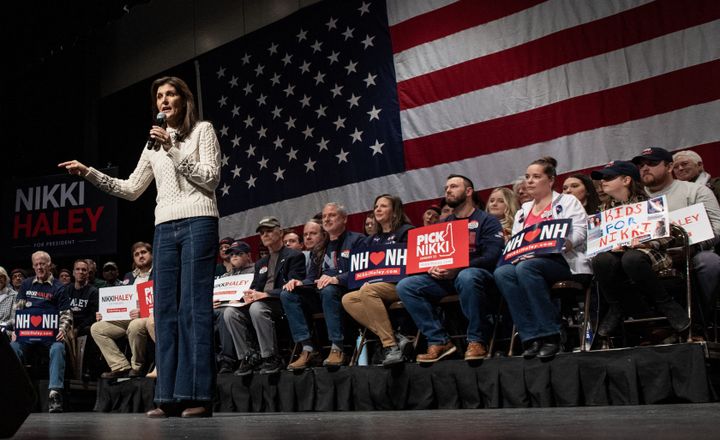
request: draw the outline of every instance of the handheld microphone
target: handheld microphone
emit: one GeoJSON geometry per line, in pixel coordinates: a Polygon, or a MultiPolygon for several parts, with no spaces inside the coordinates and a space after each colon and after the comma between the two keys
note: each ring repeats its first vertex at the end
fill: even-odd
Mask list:
{"type": "MultiPolygon", "coordinates": [[[[159,112],[156,116],[155,125],[165,128],[166,126],[166,114],[163,112],[159,112]]],[[[158,150],[160,146],[157,141],[158,140],[151,137],[149,137],[146,143],[146,147],[149,151],[151,149],[158,150]]]]}

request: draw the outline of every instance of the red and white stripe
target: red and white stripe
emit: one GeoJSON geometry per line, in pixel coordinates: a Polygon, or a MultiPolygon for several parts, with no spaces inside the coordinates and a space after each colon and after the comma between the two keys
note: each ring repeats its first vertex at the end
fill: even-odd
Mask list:
{"type": "MultiPolygon", "coordinates": [[[[258,218],[275,213],[287,225],[299,225],[331,199],[345,203],[351,213],[367,211],[377,193],[395,192],[416,212],[430,200],[440,196],[445,177],[452,172],[468,175],[480,189],[506,185],[523,173],[527,164],[542,155],[557,157],[561,173],[594,168],[614,159],[628,159],[649,145],[674,150],[719,144],[720,135],[720,1],[712,0],[518,0],[507,2],[492,0],[388,0],[387,5],[398,85],[402,130],[408,171],[284,201],[221,219],[221,231],[242,235],[252,235],[258,218]]],[[[360,225],[360,217],[351,222],[360,225]]]]}

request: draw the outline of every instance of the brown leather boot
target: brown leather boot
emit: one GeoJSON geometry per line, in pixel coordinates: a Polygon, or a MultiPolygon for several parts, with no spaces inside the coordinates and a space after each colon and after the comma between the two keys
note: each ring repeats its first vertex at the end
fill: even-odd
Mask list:
{"type": "Polygon", "coordinates": [[[468,346],[464,356],[464,360],[467,361],[477,360],[484,359],[487,355],[487,350],[484,344],[477,342],[468,342],[468,346]]]}
{"type": "Polygon", "coordinates": [[[289,371],[300,370],[313,367],[313,366],[317,365],[320,357],[320,353],[316,351],[311,352],[303,350],[295,361],[289,364],[287,368],[289,371]]]}
{"type": "Polygon", "coordinates": [[[323,366],[343,366],[346,362],[346,358],[344,352],[340,350],[336,349],[331,349],[329,356],[323,361],[323,366]]]}
{"type": "Polygon", "coordinates": [[[426,354],[419,354],[416,358],[417,363],[432,363],[436,362],[444,357],[449,355],[455,352],[456,348],[452,342],[448,341],[446,344],[438,345],[429,345],[426,354]]]}

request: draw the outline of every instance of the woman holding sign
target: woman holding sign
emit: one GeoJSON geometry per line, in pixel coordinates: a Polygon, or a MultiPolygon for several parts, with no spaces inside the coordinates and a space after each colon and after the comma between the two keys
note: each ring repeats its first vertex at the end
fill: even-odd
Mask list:
{"type": "MultiPolygon", "coordinates": [[[[376,334],[380,339],[383,349],[383,366],[389,366],[404,362],[403,351],[409,341],[404,336],[394,333],[389,317],[386,306],[399,300],[395,283],[379,282],[375,283],[365,283],[359,290],[348,293],[342,297],[342,304],[345,309],[356,321],[376,334]]],[[[408,231],[413,228],[408,218],[404,212],[402,201],[399,197],[387,194],[376,197],[374,205],[374,216],[375,224],[374,233],[364,242],[368,246],[380,246],[407,242],[408,231]]]]}
{"type": "Polygon", "coordinates": [[[582,205],[573,195],[554,193],[553,186],[556,176],[556,159],[549,157],[545,157],[532,162],[526,171],[525,180],[528,193],[532,196],[532,200],[524,203],[516,214],[512,232],[514,236],[527,227],[552,219],[572,219],[572,226],[565,240],[565,247],[560,254],[545,254],[524,259],[499,267],[494,274],[496,283],[508,305],[514,322],[525,347],[523,354],[524,358],[551,358],[561,350],[561,323],[558,308],[551,299],[550,288],[555,282],[568,279],[574,274],[591,274],[590,265],[584,252],[587,229],[587,215],[582,205]]]}
{"type": "MultiPolygon", "coordinates": [[[[673,241],[672,237],[658,238],[640,243],[635,239],[630,246],[624,246],[596,255],[591,262],[602,294],[609,305],[609,309],[598,328],[598,336],[607,336],[618,326],[623,319],[621,300],[636,294],[642,294],[653,301],[657,309],[666,316],[674,330],[680,332],[689,328],[690,320],[686,311],[670,296],[657,276],[657,272],[671,267],[672,261],[666,250],[673,241]],[[632,281],[634,284],[631,289],[628,281],[632,281]]],[[[631,162],[615,161],[600,170],[592,172],[592,179],[601,180],[604,192],[610,196],[610,201],[602,208],[606,210],[630,204],[643,203],[649,199],[640,183],[640,175],[636,166],[631,162]]]]}
{"type": "Polygon", "coordinates": [[[218,242],[218,212],[215,191],[220,178],[220,148],[214,129],[210,123],[198,120],[193,94],[183,80],[175,77],[163,77],[154,81],[151,87],[152,111],[157,122],[150,130],[147,148],[143,148],[136,168],[127,180],[114,178],[74,160],[58,164],[71,174],[82,176],[102,190],[129,200],[136,200],[155,178],[157,190],[157,205],[155,210],[154,263],[154,313],[156,324],[156,354],[158,374],[155,393],[156,409],[147,413],[148,417],[182,416],[187,417],[205,417],[213,415],[211,408],[214,386],[213,319],[212,301],[213,283],[218,242]]]}

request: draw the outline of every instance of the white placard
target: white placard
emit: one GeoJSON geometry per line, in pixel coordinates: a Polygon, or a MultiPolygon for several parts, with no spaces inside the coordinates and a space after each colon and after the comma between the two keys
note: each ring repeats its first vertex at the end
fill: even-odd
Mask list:
{"type": "Polygon", "coordinates": [[[99,312],[101,313],[103,322],[104,321],[130,320],[130,311],[138,308],[138,299],[136,285],[122,285],[124,286],[106,287],[99,289],[99,312]]]}
{"type": "Polygon", "coordinates": [[[243,299],[243,292],[249,290],[254,278],[254,274],[242,274],[223,277],[221,277],[214,280],[213,302],[224,302],[243,299]]]}
{"type": "Polygon", "coordinates": [[[714,238],[714,233],[705,209],[704,204],[700,203],[670,212],[669,215],[671,223],[683,227],[688,234],[689,238],[689,244],[691,245],[705,241],[714,238]]]}

